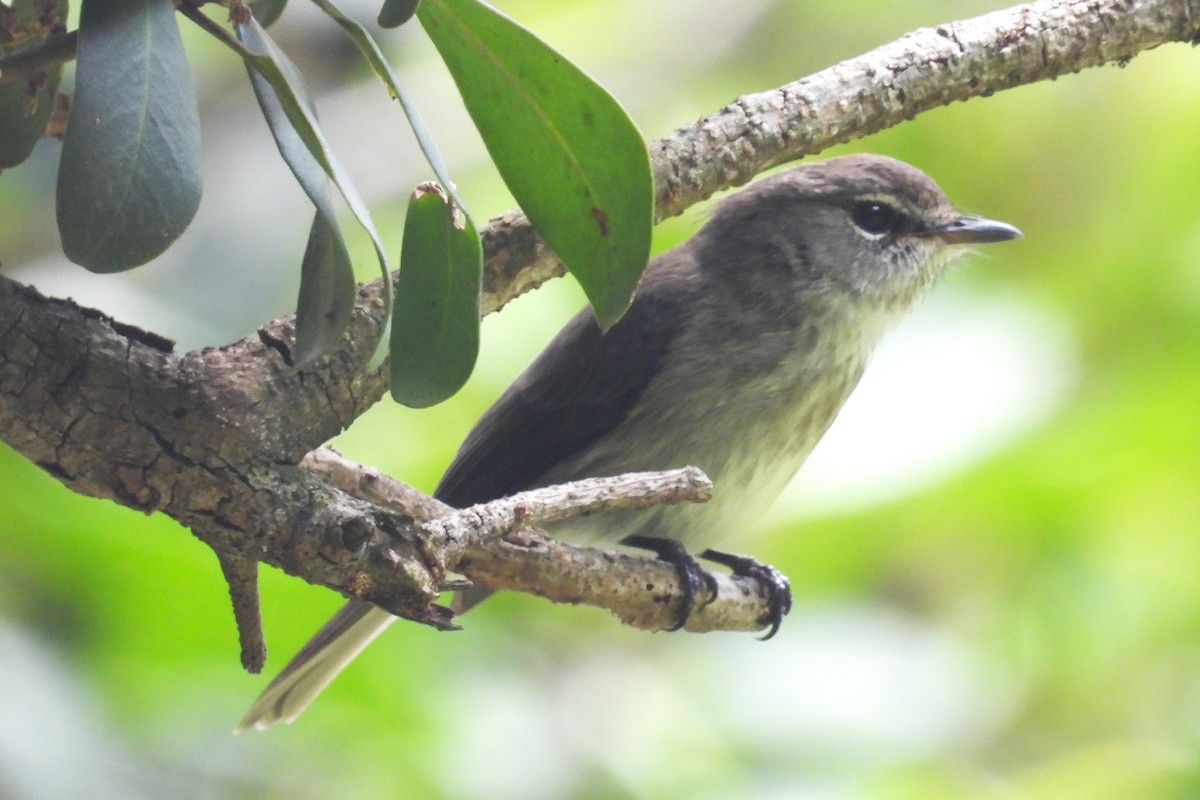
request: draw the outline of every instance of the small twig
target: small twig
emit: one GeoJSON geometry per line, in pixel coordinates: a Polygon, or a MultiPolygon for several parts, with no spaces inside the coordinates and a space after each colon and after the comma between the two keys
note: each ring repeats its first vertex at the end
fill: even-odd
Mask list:
{"type": "Polygon", "coordinates": [[[465,509],[455,509],[373,468],[348,460],[332,448],[324,447],[308,453],[299,465],[334,487],[408,517],[423,526],[430,536],[452,541],[467,538],[490,538],[519,529],[552,523],[604,510],[649,508],[657,505],[702,502],[711,498],[712,484],[702,470],[692,467],[656,472],[629,473],[618,476],[588,479],[529,491],[465,509]]]}
{"type": "Polygon", "coordinates": [[[422,493],[391,477],[349,460],[330,448],[321,448],[306,455],[300,465],[336,488],[389,509],[420,525],[423,540],[450,565],[463,549],[479,541],[497,538],[518,530],[546,525],[597,512],[622,509],[642,509],[662,505],[705,502],[711,499],[713,485],[701,469],[692,467],[656,472],[629,473],[617,476],[594,478],[531,490],[464,509],[456,509],[422,493]]]}
{"type": "Polygon", "coordinates": [[[321,447],[307,454],[300,462],[300,466],[320,478],[330,486],[388,509],[395,513],[409,517],[413,522],[420,522],[455,512],[453,508],[372,467],[356,463],[346,458],[331,447],[321,447]]]}
{"type": "MultiPolygon", "coordinates": [[[[448,566],[480,584],[538,595],[556,602],[592,605],[609,610],[626,624],[644,630],[662,630],[674,623],[680,588],[675,567],[640,554],[611,552],[559,542],[536,530],[524,530],[519,537],[505,534],[583,514],[616,508],[642,508],[669,502],[705,501],[712,487],[700,469],[689,468],[661,473],[637,473],[540,489],[458,511],[374,469],[353,462],[327,447],[309,453],[300,465],[336,488],[419,522],[429,547],[442,553],[448,566]]],[[[694,610],[684,628],[692,632],[761,630],[767,622],[767,599],[754,579],[714,573],[718,591],[714,600],[694,610]]]]}
{"type": "Polygon", "coordinates": [[[266,661],[266,646],[261,620],[258,586],[258,561],[239,555],[232,555],[215,550],[223,575],[228,585],[235,620],[239,635],[241,664],[245,670],[253,674],[260,673],[266,661]]]}
{"type": "Polygon", "coordinates": [[[593,478],[531,490],[457,511],[428,521],[421,526],[430,542],[441,547],[451,568],[457,556],[465,549],[483,541],[491,540],[522,529],[546,525],[598,512],[625,509],[634,510],[663,505],[704,502],[711,499],[713,486],[703,471],[695,467],[657,472],[629,473],[611,477],[593,478]]]}
{"type": "Polygon", "coordinates": [[[235,52],[250,65],[254,57],[236,38],[196,7],[186,3],[181,3],[177,10],[196,24],[202,29],[235,52]]]}

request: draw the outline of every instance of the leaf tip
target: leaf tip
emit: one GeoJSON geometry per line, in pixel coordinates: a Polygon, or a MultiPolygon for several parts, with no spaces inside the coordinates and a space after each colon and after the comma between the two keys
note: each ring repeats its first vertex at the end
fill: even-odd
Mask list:
{"type": "Polygon", "coordinates": [[[633,297],[632,293],[621,297],[610,297],[592,302],[593,313],[602,332],[606,332],[622,318],[632,303],[633,297]]]}
{"type": "Polygon", "coordinates": [[[418,10],[419,0],[385,0],[377,17],[378,24],[384,28],[392,28],[400,26],[412,18],[418,10]]]}
{"type": "Polygon", "coordinates": [[[442,205],[446,207],[450,223],[454,230],[460,232],[466,230],[467,220],[465,213],[462,209],[441,185],[434,181],[425,181],[415,187],[411,196],[411,202],[415,203],[420,201],[428,195],[433,194],[441,201],[442,205]]]}

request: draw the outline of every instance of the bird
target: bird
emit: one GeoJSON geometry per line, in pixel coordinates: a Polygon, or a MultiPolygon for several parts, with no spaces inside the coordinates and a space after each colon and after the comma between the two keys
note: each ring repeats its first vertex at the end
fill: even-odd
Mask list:
{"type": "MultiPolygon", "coordinates": [[[[1012,240],[1022,234],[1010,224],[957,212],[933,179],[907,163],[881,155],[855,154],[795,166],[761,179],[722,199],[693,237],[650,260],[625,316],[604,331],[587,307],[576,314],[471,429],[433,495],[451,506],[466,507],[524,490],[592,477],[697,465],[713,480],[713,497],[708,503],[589,515],[547,527],[548,534],[577,544],[645,546],[677,566],[685,591],[675,628],[682,625],[707,574],[698,567],[691,551],[762,580],[772,605],[771,634],[792,602],[785,578],[757,561],[711,549],[711,545],[750,522],[776,498],[821,438],[858,382],[880,337],[926,295],[949,262],[974,245],[1012,240]]],[[[364,600],[351,600],[294,656],[241,720],[238,730],[293,721],[319,693],[394,617],[364,600]]],[[[456,596],[453,607],[460,614],[491,591],[484,586],[456,596]]]]}

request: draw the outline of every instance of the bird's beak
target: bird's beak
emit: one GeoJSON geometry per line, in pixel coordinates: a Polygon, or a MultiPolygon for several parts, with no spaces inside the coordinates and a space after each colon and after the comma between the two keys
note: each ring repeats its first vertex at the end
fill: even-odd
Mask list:
{"type": "Polygon", "coordinates": [[[971,216],[961,216],[932,229],[928,235],[948,244],[978,244],[1005,241],[1020,237],[1022,232],[1015,227],[1004,222],[971,216]]]}

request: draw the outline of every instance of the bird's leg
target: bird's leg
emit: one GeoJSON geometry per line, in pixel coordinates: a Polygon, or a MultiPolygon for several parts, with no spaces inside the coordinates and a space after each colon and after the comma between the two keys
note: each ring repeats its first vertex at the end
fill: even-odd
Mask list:
{"type": "Polygon", "coordinates": [[[682,586],[682,596],[678,615],[674,624],[666,631],[677,631],[683,627],[695,606],[698,591],[702,582],[708,591],[710,598],[715,598],[717,593],[716,581],[711,574],[705,572],[679,541],[673,539],[641,535],[631,535],[622,540],[623,545],[651,551],[660,559],[674,566],[682,586]]]}
{"type": "Polygon", "coordinates": [[[769,631],[760,638],[764,641],[773,637],[779,630],[783,616],[790,611],[792,604],[792,596],[788,579],[778,570],[751,557],[712,549],[708,549],[701,553],[701,558],[728,567],[734,575],[752,578],[757,581],[767,597],[769,631]]]}

